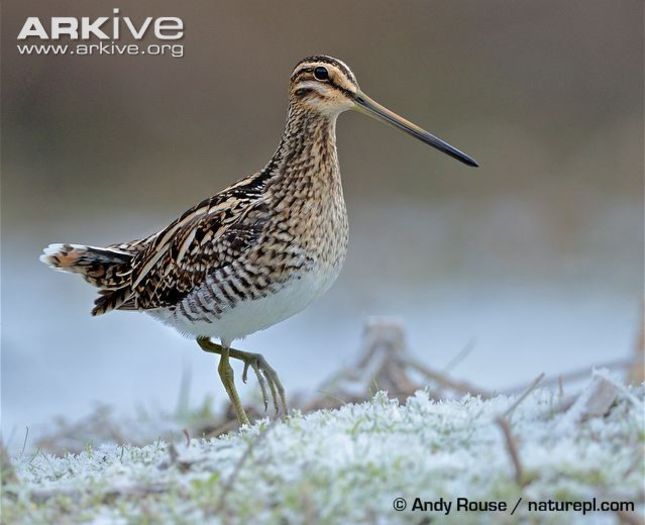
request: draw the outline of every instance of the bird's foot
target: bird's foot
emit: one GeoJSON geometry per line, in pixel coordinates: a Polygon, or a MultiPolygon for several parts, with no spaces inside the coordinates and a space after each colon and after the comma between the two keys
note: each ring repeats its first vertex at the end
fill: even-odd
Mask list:
{"type": "MultiPolygon", "coordinates": [[[[231,358],[241,360],[244,364],[242,379],[245,384],[247,381],[249,368],[253,369],[260,385],[265,411],[268,409],[269,401],[269,392],[273,403],[276,413],[281,415],[286,416],[288,410],[285,395],[285,391],[276,371],[272,368],[261,354],[243,351],[231,348],[227,352],[231,358]]],[[[222,355],[224,348],[205,337],[201,337],[196,340],[205,352],[216,353],[222,355]]]]}
{"type": "Polygon", "coordinates": [[[244,367],[242,377],[243,382],[247,383],[248,369],[252,368],[256,375],[261,389],[264,406],[266,412],[269,402],[267,388],[267,384],[270,391],[276,413],[285,416],[288,410],[285,395],[285,391],[276,371],[272,368],[261,354],[248,352],[236,351],[240,354],[238,358],[244,362],[244,367]]]}

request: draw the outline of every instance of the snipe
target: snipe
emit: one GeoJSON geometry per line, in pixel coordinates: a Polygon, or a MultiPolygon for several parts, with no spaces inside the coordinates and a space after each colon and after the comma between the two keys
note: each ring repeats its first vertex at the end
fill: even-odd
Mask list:
{"type": "Polygon", "coordinates": [[[241,424],[249,423],[234,384],[230,358],[244,362],[243,381],[251,367],[258,378],[266,408],[270,394],[277,411],[287,412],[284,390],[277,375],[261,355],[230,348],[233,341],[277,323],[301,311],[330,287],[341,270],[348,244],[348,227],[336,149],[335,128],[338,114],[351,109],[368,114],[405,132],[470,166],[478,166],[473,159],[436,137],[378,104],[361,91],[354,75],[342,61],[328,56],[312,56],[301,61],[290,76],[289,105],[286,126],[277,150],[264,169],[236,183],[187,211],[163,230],[145,238],[101,247],[72,244],[54,244],[45,249],[41,261],[59,270],[80,274],[100,291],[91,314],[100,315],[115,309],[143,311],[197,340],[202,350],[220,354],[218,371],[241,424]]]}

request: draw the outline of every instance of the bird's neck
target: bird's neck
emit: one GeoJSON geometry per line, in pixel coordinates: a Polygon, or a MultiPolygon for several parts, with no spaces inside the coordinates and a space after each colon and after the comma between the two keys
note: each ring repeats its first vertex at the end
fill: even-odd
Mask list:
{"type": "Polygon", "coordinates": [[[291,104],[289,108],[286,124],[280,143],[274,155],[263,171],[270,175],[271,182],[278,186],[290,186],[298,181],[302,184],[321,186],[336,185],[339,181],[339,173],[336,146],[336,114],[328,115],[309,111],[298,105],[291,104]]]}

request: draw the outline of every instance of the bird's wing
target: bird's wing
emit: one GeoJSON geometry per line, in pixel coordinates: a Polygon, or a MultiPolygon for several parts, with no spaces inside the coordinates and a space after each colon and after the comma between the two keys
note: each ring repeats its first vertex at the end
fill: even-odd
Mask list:
{"type": "Polygon", "coordinates": [[[163,230],[143,240],[125,244],[134,255],[131,265],[128,269],[128,285],[122,289],[104,294],[97,299],[93,313],[98,314],[114,309],[148,310],[176,305],[183,298],[203,283],[209,274],[240,259],[255,245],[262,234],[268,218],[269,208],[260,186],[263,182],[261,174],[242,181],[190,209],[163,230]]]}

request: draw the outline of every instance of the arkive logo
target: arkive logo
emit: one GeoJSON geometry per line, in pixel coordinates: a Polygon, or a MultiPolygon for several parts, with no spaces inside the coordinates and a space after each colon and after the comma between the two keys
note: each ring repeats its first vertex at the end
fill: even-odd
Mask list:
{"type": "MultiPolygon", "coordinates": [[[[184,30],[183,21],[177,17],[147,17],[137,25],[129,16],[121,17],[117,16],[111,17],[104,16],[93,19],[86,17],[52,17],[49,24],[50,32],[38,17],[28,17],[25,22],[17,38],[21,40],[31,37],[37,37],[42,40],[57,40],[66,35],[73,40],[87,40],[95,37],[104,40],[118,40],[123,32],[127,32],[137,40],[141,40],[152,27],[154,37],[160,40],[178,40],[184,36],[184,30]]],[[[120,9],[114,8],[113,13],[118,16],[120,9]]]]}
{"type": "Polygon", "coordinates": [[[120,16],[120,8],[114,8],[111,16],[90,17],[86,16],[74,17],[68,16],[52,17],[45,19],[35,16],[27,17],[17,36],[19,53],[25,55],[168,55],[176,58],[183,56],[183,44],[169,44],[184,37],[184,24],[182,18],[169,16],[153,17],[149,16],[135,21],[130,16],[120,16]],[[69,40],[75,44],[27,44],[35,39],[42,41],[54,41],[69,40]],[[145,39],[159,41],[159,43],[143,45],[139,42],[145,39]],[[129,41],[134,43],[119,42],[129,41]]]}

